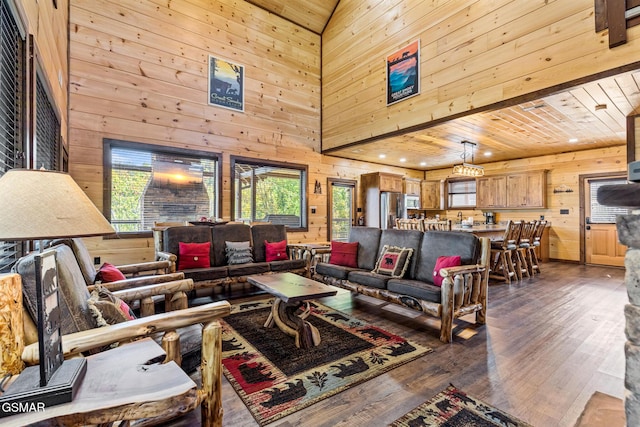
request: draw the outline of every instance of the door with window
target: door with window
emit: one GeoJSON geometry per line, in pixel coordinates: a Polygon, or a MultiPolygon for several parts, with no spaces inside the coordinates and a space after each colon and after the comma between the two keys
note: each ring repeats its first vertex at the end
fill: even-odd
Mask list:
{"type": "Polygon", "coordinates": [[[327,187],[328,189],[328,205],[327,209],[328,215],[328,240],[347,241],[350,231],[350,229],[354,222],[355,214],[356,188],[356,180],[344,180],[329,178],[327,187]]]}
{"type": "Polygon", "coordinates": [[[585,263],[612,266],[624,266],[624,258],[627,247],[619,243],[616,226],[616,215],[629,213],[627,209],[600,205],[597,201],[597,191],[601,186],[606,185],[622,184],[626,183],[626,178],[587,178],[584,186],[585,190],[585,229],[584,233],[585,241],[585,263]]]}

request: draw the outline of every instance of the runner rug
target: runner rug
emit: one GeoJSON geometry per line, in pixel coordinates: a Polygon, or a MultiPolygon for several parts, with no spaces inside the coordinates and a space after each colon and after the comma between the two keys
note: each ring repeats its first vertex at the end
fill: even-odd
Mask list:
{"type": "Polygon", "coordinates": [[[307,350],[297,349],[293,338],[276,328],[267,328],[263,326],[268,317],[273,299],[255,302],[234,305],[230,314],[221,320],[223,332],[222,355],[225,375],[260,425],[265,425],[326,398],[363,382],[428,353],[432,350],[318,303],[312,303],[312,313],[306,320],[313,324],[320,332],[321,342],[317,347],[307,350]]]}
{"type": "Polygon", "coordinates": [[[478,427],[493,427],[497,426],[510,427],[531,427],[530,425],[480,400],[470,396],[451,385],[450,386],[426,402],[417,407],[391,424],[392,427],[418,427],[425,426],[467,427],[471,426],[478,427]]]}

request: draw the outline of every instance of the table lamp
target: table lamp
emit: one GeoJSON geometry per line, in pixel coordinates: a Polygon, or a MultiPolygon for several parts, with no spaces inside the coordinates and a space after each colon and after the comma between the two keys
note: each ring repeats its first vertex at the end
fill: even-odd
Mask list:
{"type": "Polygon", "coordinates": [[[35,257],[36,275],[36,286],[38,299],[37,320],[40,361],[38,366],[26,367],[0,398],[0,403],[14,402],[42,404],[46,407],[71,401],[85,373],[87,363],[83,357],[64,361],[61,341],[57,270],[55,260],[55,251],[43,251],[42,239],[98,236],[116,233],[113,228],[84,192],[68,174],[55,171],[20,169],[11,169],[0,178],[0,241],[19,241],[40,240],[39,247],[40,253],[35,257]]]}

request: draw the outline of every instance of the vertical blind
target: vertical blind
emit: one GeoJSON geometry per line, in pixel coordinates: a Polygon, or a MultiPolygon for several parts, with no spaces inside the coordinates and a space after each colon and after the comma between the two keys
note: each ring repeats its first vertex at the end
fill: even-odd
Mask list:
{"type": "MultiPolygon", "coordinates": [[[[13,17],[6,0],[0,0],[0,176],[10,169],[22,166],[17,159],[17,154],[23,151],[21,146],[23,117],[24,71],[24,43],[17,25],[13,17]]],[[[21,254],[21,245],[16,242],[0,242],[0,273],[9,271],[11,267],[21,254]]]]}

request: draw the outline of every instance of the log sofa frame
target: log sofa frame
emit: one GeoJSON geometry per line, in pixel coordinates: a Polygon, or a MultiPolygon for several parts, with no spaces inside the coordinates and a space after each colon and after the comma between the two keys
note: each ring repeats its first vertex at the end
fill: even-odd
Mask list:
{"type": "Polygon", "coordinates": [[[266,262],[266,254],[265,241],[272,242],[279,242],[287,239],[286,229],[284,225],[278,224],[259,224],[251,225],[236,223],[229,223],[220,225],[206,226],[205,225],[169,227],[163,230],[163,251],[156,253],[156,259],[173,260],[173,271],[184,274],[185,278],[194,279],[197,297],[210,296],[215,286],[219,285],[224,286],[236,283],[247,283],[246,277],[250,275],[290,272],[309,277],[309,262],[305,259],[293,259],[292,254],[287,253],[288,259],[266,262]],[[179,269],[180,261],[179,242],[190,243],[199,243],[210,242],[210,267],[203,268],[179,269]],[[228,264],[225,250],[227,241],[234,242],[250,241],[254,262],[232,265],[228,264]]]}
{"type": "Polygon", "coordinates": [[[340,266],[322,262],[316,264],[313,279],[361,294],[404,306],[441,319],[440,340],[446,343],[452,342],[453,319],[472,313],[476,313],[476,324],[486,323],[488,279],[488,264],[490,249],[489,238],[480,238],[468,232],[402,230],[382,230],[370,227],[352,227],[348,242],[358,242],[357,268],[340,266]],[[403,278],[394,278],[373,272],[377,260],[385,245],[413,248],[413,255],[408,269],[403,278]],[[462,266],[444,268],[439,271],[444,281],[441,287],[435,286],[433,279],[434,269],[438,256],[461,255],[462,266]]]}

